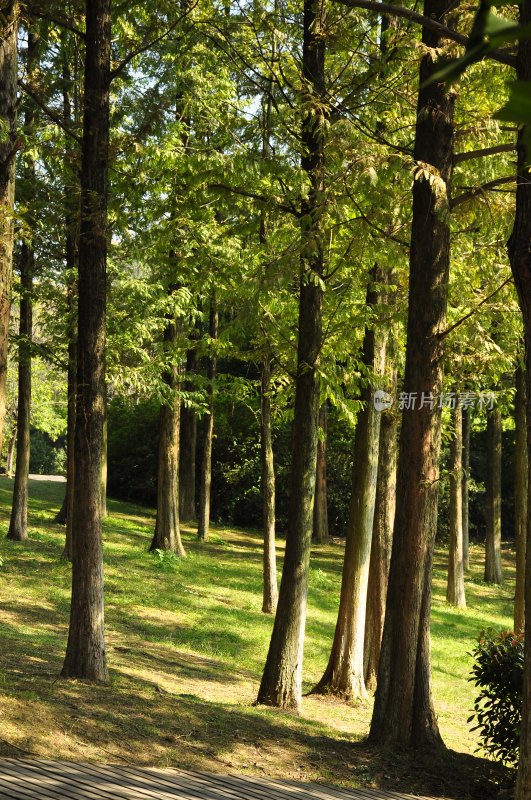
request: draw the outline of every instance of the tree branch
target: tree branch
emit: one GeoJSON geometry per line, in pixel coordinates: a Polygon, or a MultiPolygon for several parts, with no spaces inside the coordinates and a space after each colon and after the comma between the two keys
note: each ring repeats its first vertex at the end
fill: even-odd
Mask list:
{"type": "Polygon", "coordinates": [[[482,300],[479,304],[463,317],[444,331],[438,335],[440,339],[444,338],[470,318],[484,305],[498,293],[508,284],[513,281],[513,276],[511,275],[499,286],[495,290],[482,300]]]}
{"type": "MultiPolygon", "coordinates": [[[[469,43],[469,37],[413,10],[389,3],[376,0],[336,0],[334,1],[351,8],[361,8],[381,14],[403,18],[421,25],[425,28],[438,34],[443,38],[449,39],[465,46],[469,43]]],[[[493,51],[486,55],[492,59],[515,68],[516,64],[516,56],[498,51],[493,51]]]]}
{"type": "Polygon", "coordinates": [[[49,14],[38,8],[30,8],[30,16],[50,22],[64,29],[69,31],[84,40],[86,38],[84,32],[70,23],[64,18],[49,14]]]}
{"type": "MultiPolygon", "coordinates": [[[[210,184],[208,188],[226,191],[255,200],[261,203],[267,203],[271,201],[271,198],[248,190],[223,184],[210,184]]],[[[288,205],[281,203],[275,201],[275,205],[281,210],[292,214],[297,217],[300,216],[299,211],[292,205],[288,205]]]]}
{"type": "Polygon", "coordinates": [[[24,91],[48,117],[61,129],[70,137],[76,141],[80,146],[82,142],[81,137],[65,124],[60,115],[47,106],[33,90],[23,81],[19,79],[18,84],[24,91]]]}
{"type": "Polygon", "coordinates": [[[194,8],[196,4],[191,6],[182,14],[162,33],[154,39],[145,42],[137,48],[129,53],[110,73],[110,81],[114,80],[128,65],[135,57],[142,54],[167,37],[180,23],[183,19],[187,17],[194,8]]]}
{"type": "Polygon", "coordinates": [[[516,143],[508,143],[506,144],[502,144],[477,150],[454,154],[453,159],[453,165],[470,160],[500,153],[516,151],[516,143]]]}
{"type": "Polygon", "coordinates": [[[472,188],[452,199],[450,203],[450,207],[452,210],[457,206],[485,192],[493,189],[497,186],[515,182],[517,178],[515,175],[498,178],[490,181],[478,187],[472,188]]]}

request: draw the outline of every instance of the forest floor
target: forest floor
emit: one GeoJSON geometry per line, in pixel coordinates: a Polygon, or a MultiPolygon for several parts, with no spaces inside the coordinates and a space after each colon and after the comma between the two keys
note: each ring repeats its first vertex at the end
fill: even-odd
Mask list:
{"type": "MultiPolygon", "coordinates": [[[[106,620],[110,684],[99,687],[59,678],[68,630],[70,565],[60,560],[65,530],[53,522],[65,488],[58,482],[30,481],[30,539],[25,545],[5,541],[13,482],[0,477],[0,756],[28,756],[173,767],[317,781],[342,786],[373,786],[460,799],[494,797],[509,779],[509,772],[476,755],[477,741],[467,722],[473,705],[474,687],[468,681],[473,643],[481,629],[510,627],[514,586],[514,551],[504,548],[505,586],[486,586],[482,580],[482,547],[473,547],[467,585],[468,610],[458,611],[445,604],[445,553],[436,551],[432,630],[433,682],[441,732],[448,749],[441,754],[378,753],[365,744],[372,702],[348,705],[328,697],[305,696],[300,715],[253,707],[273,621],[261,613],[261,542],[259,532],[214,527],[207,543],[197,543],[193,528],[184,525],[183,536],[188,555],[185,560],[146,552],[155,522],[153,510],[110,500],[105,530],[106,620]]],[[[340,541],[314,548],[312,555],[303,687],[308,692],[326,665],[335,625],[343,549],[340,541]]],[[[277,552],[281,559],[283,543],[280,539],[277,552]]]]}

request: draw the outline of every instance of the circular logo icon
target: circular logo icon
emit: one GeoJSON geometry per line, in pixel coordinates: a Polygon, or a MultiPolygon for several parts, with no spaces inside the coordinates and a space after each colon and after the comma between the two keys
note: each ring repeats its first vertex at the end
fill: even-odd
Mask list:
{"type": "Polygon", "coordinates": [[[389,409],[393,403],[393,399],[391,395],[383,390],[375,390],[373,398],[374,406],[375,410],[380,412],[389,409]]]}

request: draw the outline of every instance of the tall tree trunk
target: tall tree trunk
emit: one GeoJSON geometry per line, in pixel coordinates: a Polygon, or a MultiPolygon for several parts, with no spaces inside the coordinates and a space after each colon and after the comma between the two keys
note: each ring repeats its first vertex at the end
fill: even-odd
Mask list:
{"type": "Polygon", "coordinates": [[[525,618],[525,573],[526,551],[527,517],[529,470],[527,447],[526,392],[525,389],[525,369],[523,364],[519,364],[516,373],[515,416],[515,534],[516,556],[516,575],[514,617],[514,630],[518,632],[524,630],[525,618]]]}
{"type": "MultiPolygon", "coordinates": [[[[35,265],[33,234],[35,223],[34,212],[34,202],[35,160],[30,156],[24,170],[24,179],[21,185],[25,202],[30,211],[30,217],[27,222],[30,237],[22,243],[20,255],[20,278],[21,282],[20,297],[18,389],[17,448],[16,467],[11,514],[7,538],[18,541],[27,540],[28,484],[30,453],[31,374],[32,305],[33,277],[35,265]]],[[[38,43],[38,37],[31,29],[28,33],[27,60],[27,80],[30,85],[35,84],[35,65],[38,43]]],[[[25,136],[30,140],[34,130],[35,110],[30,100],[25,112],[24,127],[25,136]]]]}
{"type": "Polygon", "coordinates": [[[495,408],[487,414],[487,468],[486,491],[486,532],[484,580],[488,583],[499,584],[503,582],[501,559],[501,481],[502,459],[502,435],[501,412],[495,408]]]}
{"type": "MultiPolygon", "coordinates": [[[[442,388],[444,340],[440,335],[446,323],[450,239],[448,215],[453,147],[453,120],[454,94],[442,83],[425,84],[438,67],[434,60],[440,40],[438,35],[423,28],[422,41],[429,50],[422,55],[415,135],[414,159],[420,167],[427,165],[436,170],[439,180],[431,182],[421,174],[414,180],[410,262],[409,295],[404,393],[416,399],[416,408],[403,411],[397,478],[397,500],[387,602],[376,693],[370,733],[371,741],[378,744],[421,745],[440,745],[441,741],[434,709],[431,684],[430,635],[431,578],[437,514],[441,413],[438,403],[429,401],[439,396],[442,388]]],[[[450,0],[424,0],[424,14],[443,22],[451,6],[450,0]]]]}
{"type": "Polygon", "coordinates": [[[179,383],[179,370],[176,360],[175,347],[178,336],[178,328],[174,319],[167,324],[164,334],[166,356],[170,362],[165,369],[163,379],[168,389],[166,400],[160,405],[159,420],[158,470],[157,487],[157,511],[154,535],[149,550],[168,550],[182,556],[186,555],[181,539],[179,513],[179,450],[181,401],[178,393],[179,383]]]}
{"type": "MultiPolygon", "coordinates": [[[[528,124],[518,133],[518,176],[514,225],[508,244],[508,253],[523,318],[525,341],[526,410],[527,432],[528,464],[531,464],[531,183],[529,179],[529,166],[531,162],[530,148],[526,143],[531,132],[528,124]]],[[[520,752],[515,800],[527,800],[531,795],[531,647],[526,646],[524,657],[523,694],[520,752]]],[[[525,586],[525,639],[527,643],[531,642],[531,499],[528,494],[527,513],[525,586]]],[[[524,38],[519,41],[517,68],[518,80],[531,81],[531,40],[524,38]]],[[[522,0],[519,7],[521,25],[531,24],[531,0],[522,0]]],[[[531,480],[527,486],[531,491],[531,480]]]]}
{"type": "Polygon", "coordinates": [[[101,514],[103,520],[107,517],[107,486],[108,464],[107,454],[108,444],[108,428],[107,405],[107,388],[105,385],[105,394],[104,405],[105,405],[102,436],[102,446],[101,469],[100,485],[101,507],[101,514]]]}
{"type": "Polygon", "coordinates": [[[15,158],[18,147],[17,128],[17,96],[18,62],[17,40],[20,8],[18,0],[4,0],[0,20],[0,118],[5,129],[0,132],[0,451],[2,450],[7,402],[8,337],[11,305],[14,229],[15,158]]]}
{"type": "Polygon", "coordinates": [[[86,9],[84,108],[81,179],[81,220],[79,246],[78,317],[78,357],[74,493],[74,527],[72,539],[72,595],[68,641],[62,676],[106,682],[108,675],[107,671],[104,632],[104,599],[101,509],[101,465],[105,403],[105,327],[107,239],[107,184],[109,128],[109,97],[111,38],[111,0],[87,0],[86,9]]]}
{"type": "Polygon", "coordinates": [[[20,261],[21,279],[20,318],[19,331],[18,398],[18,409],[16,441],[16,466],[10,522],[7,537],[12,540],[23,541],[27,539],[28,484],[30,453],[31,374],[32,299],[34,260],[33,244],[23,243],[21,251],[20,261]]]}
{"type": "Polygon", "coordinates": [[[73,287],[68,286],[69,318],[68,332],[69,340],[68,346],[67,405],[67,476],[64,503],[66,531],[65,542],[62,558],[72,561],[72,534],[74,505],[75,443],[77,369],[77,344],[75,330],[74,305],[73,287]]]}
{"type": "Polygon", "coordinates": [[[469,408],[465,407],[462,412],[463,447],[462,456],[462,519],[463,541],[463,562],[465,571],[468,571],[470,567],[469,544],[470,539],[469,520],[469,486],[470,464],[470,429],[471,425],[469,408]]]}
{"type": "MultiPolygon", "coordinates": [[[[182,404],[181,409],[179,461],[179,485],[180,519],[187,522],[194,521],[196,517],[196,507],[195,503],[196,489],[196,455],[197,433],[197,417],[195,409],[182,404]]],[[[195,373],[197,361],[196,347],[190,347],[187,352],[186,369],[186,376],[195,373]]],[[[191,391],[194,387],[193,383],[184,380],[184,391],[191,391]]]]}
{"type": "Polygon", "coordinates": [[[297,363],[288,521],[285,556],[276,614],[266,662],[257,699],[258,703],[289,708],[299,708],[302,694],[302,666],[315,485],[318,416],[320,395],[319,374],[319,356],[322,344],[322,280],[324,267],[323,226],[325,177],[324,164],[326,120],[324,0],[305,0],[303,22],[303,106],[309,109],[303,118],[301,167],[308,184],[307,196],[301,203],[301,266],[299,306],[297,363]]]}
{"type": "MultiPolygon", "coordinates": [[[[367,694],[364,675],[364,644],[369,567],[374,518],[377,479],[381,412],[375,408],[373,386],[369,384],[363,388],[361,393],[362,409],[358,415],[354,445],[352,487],[349,523],[347,529],[339,609],[332,649],[325,673],[313,691],[320,692],[330,691],[349,700],[366,698],[367,694]]],[[[377,384],[381,381],[385,370],[386,334],[379,325],[375,328],[366,328],[363,349],[363,362],[369,374],[374,375],[377,384]]],[[[371,284],[366,303],[376,309],[377,295],[371,284]]],[[[376,270],[371,276],[371,280],[380,280],[376,270]]]]}
{"type": "Polygon", "coordinates": [[[316,480],[313,521],[313,529],[312,542],[320,544],[327,543],[329,539],[328,512],[327,485],[326,465],[327,451],[327,407],[326,402],[322,404],[319,413],[319,437],[317,449],[316,472],[316,480]]]}
{"type": "Polygon", "coordinates": [[[6,474],[9,479],[13,477],[14,462],[14,458],[16,442],[17,438],[16,431],[16,426],[8,443],[8,448],[6,458],[6,474]]]}
{"type": "MultiPolygon", "coordinates": [[[[261,369],[260,418],[262,511],[264,535],[263,556],[263,592],[262,613],[274,614],[277,608],[278,596],[275,528],[276,520],[275,475],[272,436],[271,392],[271,350],[266,328],[266,320],[263,314],[260,323],[265,341],[261,369]]],[[[271,39],[271,49],[270,72],[267,90],[262,99],[263,108],[262,157],[267,162],[271,157],[271,124],[272,118],[275,62],[277,55],[276,35],[274,32],[271,39]]],[[[261,208],[259,236],[261,247],[266,251],[268,232],[268,214],[266,208],[261,208]]],[[[278,12],[278,0],[274,1],[274,20],[278,12]]],[[[262,278],[267,278],[267,267],[262,278]]]]}
{"type": "Polygon", "coordinates": [[[450,533],[448,575],[446,599],[451,604],[461,608],[466,608],[464,576],[462,515],[462,465],[463,443],[463,431],[462,408],[457,396],[453,417],[454,430],[450,450],[451,467],[450,476],[450,506],[449,511],[450,533]]]}
{"type": "Polygon", "coordinates": [[[264,537],[263,566],[263,595],[262,612],[271,614],[276,612],[278,598],[275,533],[275,483],[274,460],[272,441],[270,389],[271,368],[269,352],[265,352],[262,362],[261,387],[261,451],[262,473],[262,490],[264,537]]]}
{"type": "MultiPolygon", "coordinates": [[[[214,422],[214,394],[217,360],[214,352],[209,358],[207,372],[208,386],[207,390],[208,396],[208,412],[205,417],[204,424],[202,456],[198,530],[198,538],[203,541],[207,539],[209,533],[212,466],[212,453],[214,422]]],[[[210,304],[209,323],[209,334],[212,341],[218,340],[218,313],[215,299],[212,299],[210,304]]]]}
{"type": "MultiPolygon", "coordinates": [[[[365,680],[368,689],[375,689],[379,662],[384,621],[396,501],[396,477],[398,442],[398,417],[395,410],[390,409],[382,412],[380,434],[378,468],[372,542],[370,559],[364,646],[365,680]]],[[[395,397],[397,380],[396,367],[391,367],[390,395],[395,397]]]]}
{"type": "MultiPolygon", "coordinates": [[[[74,488],[74,462],[77,366],[77,263],[79,232],[79,189],[77,171],[65,168],[65,180],[63,189],[65,216],[65,248],[67,319],[66,332],[68,344],[67,393],[67,454],[66,483],[64,500],[55,520],[59,524],[66,525],[65,544],[62,557],[67,560],[72,561],[72,523],[74,488]]],[[[68,128],[78,119],[79,107],[77,91],[73,97],[73,117],[71,92],[72,76],[67,48],[68,40],[67,32],[62,32],[61,43],[63,54],[63,91],[63,121],[68,128]]],[[[67,165],[69,160],[77,156],[77,149],[72,154],[65,148],[65,161],[67,165]]],[[[75,82],[78,77],[78,60],[76,55],[74,62],[75,82]]]]}

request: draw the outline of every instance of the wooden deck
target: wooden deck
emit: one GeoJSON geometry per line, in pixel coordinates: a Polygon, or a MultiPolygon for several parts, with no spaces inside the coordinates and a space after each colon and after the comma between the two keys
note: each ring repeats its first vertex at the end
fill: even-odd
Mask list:
{"type": "MultiPolygon", "coordinates": [[[[289,781],[191,772],[169,769],[142,769],[119,765],[92,764],[63,761],[4,759],[0,761],[0,800],[102,800],[362,800],[413,800],[411,795],[369,789],[355,790],[342,790],[316,784],[306,784],[289,781]]],[[[436,800],[434,797],[421,800],[436,800]]]]}

